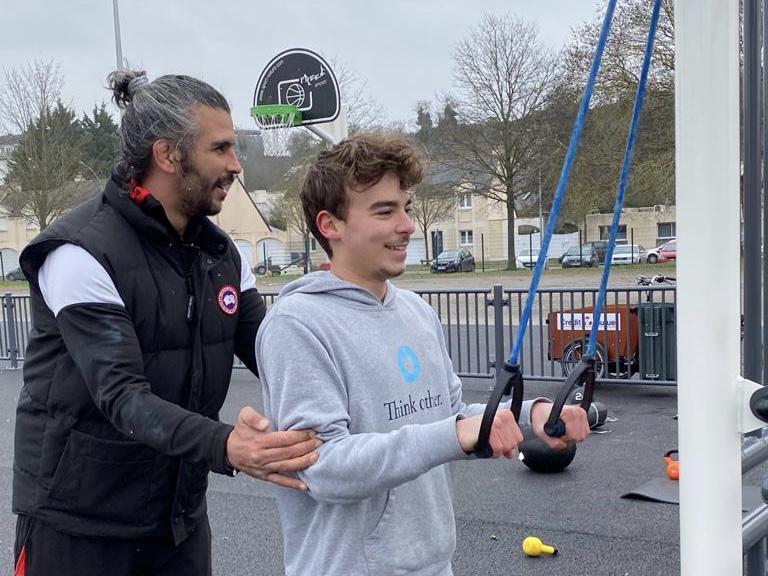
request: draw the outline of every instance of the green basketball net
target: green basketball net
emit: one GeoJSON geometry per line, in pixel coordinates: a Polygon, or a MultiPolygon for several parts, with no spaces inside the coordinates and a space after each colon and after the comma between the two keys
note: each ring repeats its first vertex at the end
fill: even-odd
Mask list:
{"type": "Polygon", "coordinates": [[[289,156],[288,145],[291,127],[301,126],[301,112],[295,105],[281,105],[275,104],[254,106],[250,109],[250,113],[261,130],[265,156],[289,156]]]}

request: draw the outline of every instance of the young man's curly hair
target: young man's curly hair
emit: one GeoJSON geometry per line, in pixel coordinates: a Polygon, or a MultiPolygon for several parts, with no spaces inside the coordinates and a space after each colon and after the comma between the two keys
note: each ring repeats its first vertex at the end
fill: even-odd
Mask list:
{"type": "Polygon", "coordinates": [[[309,168],[303,183],[300,196],[306,221],[311,232],[330,258],[332,252],[329,242],[320,232],[315,221],[319,211],[325,210],[342,220],[346,218],[348,204],[347,191],[360,193],[375,185],[387,174],[393,174],[399,179],[401,188],[406,191],[421,181],[423,165],[421,155],[416,147],[404,138],[396,135],[362,134],[345,139],[330,150],[321,152],[309,168]]]}

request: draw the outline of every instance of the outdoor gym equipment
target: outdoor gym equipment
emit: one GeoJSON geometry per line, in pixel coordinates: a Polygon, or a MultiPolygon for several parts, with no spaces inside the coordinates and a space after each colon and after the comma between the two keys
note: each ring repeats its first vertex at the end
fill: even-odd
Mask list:
{"type": "MultiPolygon", "coordinates": [[[[496,383],[484,413],[475,453],[478,457],[490,457],[492,451],[488,442],[493,421],[503,395],[513,393],[510,407],[518,419],[524,386],[518,360],[541,276],[570,173],[588,110],[616,4],[616,0],[609,0],[587,81],[580,105],[544,234],[538,259],[534,271],[513,347],[509,357],[497,371],[496,383]]],[[[661,0],[655,0],[653,7],[640,77],[620,177],[601,282],[594,308],[594,317],[600,319],[605,298],[611,261],[616,240],[624,196],[627,186],[639,119],[645,92],[656,30],[661,6],[661,0]]],[[[561,437],[566,433],[565,426],[560,417],[562,409],[568,397],[576,386],[582,386],[584,390],[581,408],[588,412],[594,391],[595,379],[595,354],[598,330],[591,330],[587,351],[567,377],[556,398],[544,430],[550,437],[561,437]]]]}
{"type": "MultiPolygon", "coordinates": [[[[553,449],[542,440],[536,436],[532,436],[519,445],[519,459],[532,471],[542,473],[557,473],[563,471],[574,459],[576,452],[576,443],[568,443],[564,449],[553,449]]],[[[605,423],[607,416],[607,408],[601,402],[592,402],[587,411],[587,417],[591,429],[597,429],[605,423]]],[[[584,392],[581,388],[575,387],[568,396],[566,404],[580,404],[583,400],[584,392]]]]}
{"type": "Polygon", "coordinates": [[[542,554],[555,555],[558,553],[557,549],[551,546],[543,544],[541,540],[537,537],[529,536],[524,539],[522,546],[524,552],[527,556],[536,557],[542,554]]]}
{"type": "Polygon", "coordinates": [[[541,438],[534,436],[519,445],[520,460],[530,469],[536,472],[547,474],[561,472],[566,469],[574,459],[576,452],[576,444],[572,442],[568,443],[564,449],[555,449],[548,446],[541,438]]]}
{"type": "Polygon", "coordinates": [[[674,449],[667,451],[664,455],[664,460],[666,467],[666,473],[667,477],[671,480],[679,480],[680,469],[679,468],[679,460],[673,458],[672,456],[678,454],[678,450],[674,449]]]}

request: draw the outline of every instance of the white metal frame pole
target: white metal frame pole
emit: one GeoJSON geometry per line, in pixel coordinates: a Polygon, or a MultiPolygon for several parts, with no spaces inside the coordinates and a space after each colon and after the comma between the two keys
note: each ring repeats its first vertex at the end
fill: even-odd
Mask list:
{"type": "Polygon", "coordinates": [[[677,264],[678,396],[679,409],[681,576],[720,576],[742,574],[741,515],[741,441],[739,412],[741,407],[738,379],[740,373],[739,142],[739,3],[735,0],[677,0],[675,10],[676,60],[676,178],[678,242],[681,254],[677,264]]]}

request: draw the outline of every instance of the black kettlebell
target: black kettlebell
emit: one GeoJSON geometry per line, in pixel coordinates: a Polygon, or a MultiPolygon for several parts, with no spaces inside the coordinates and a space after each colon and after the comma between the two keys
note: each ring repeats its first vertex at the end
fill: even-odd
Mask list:
{"type": "Polygon", "coordinates": [[[565,448],[560,450],[554,449],[550,447],[542,440],[536,436],[532,436],[519,445],[520,459],[528,468],[536,472],[543,473],[555,473],[563,471],[574,459],[576,452],[576,444],[572,442],[567,444],[565,448]]]}
{"type": "MultiPolygon", "coordinates": [[[[534,471],[542,473],[558,473],[568,467],[575,457],[577,447],[575,443],[571,442],[563,449],[558,450],[550,447],[542,440],[534,435],[519,445],[520,458],[527,467],[534,471]]],[[[597,428],[605,423],[608,414],[606,406],[599,402],[592,402],[587,413],[587,417],[591,429],[597,428]]],[[[576,387],[570,394],[566,404],[580,404],[583,397],[583,387],[576,387]]]]}

